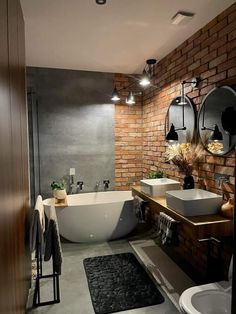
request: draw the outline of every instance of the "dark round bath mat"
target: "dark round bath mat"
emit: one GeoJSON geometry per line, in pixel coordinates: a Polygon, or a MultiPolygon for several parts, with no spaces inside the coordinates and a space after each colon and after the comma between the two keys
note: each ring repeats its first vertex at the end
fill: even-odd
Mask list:
{"type": "Polygon", "coordinates": [[[96,314],[106,314],[154,305],[164,302],[164,298],[163,297],[144,269],[132,253],[123,253],[121,254],[102,256],[91,258],[87,258],[83,261],[86,274],[92,302],[96,314]]]}

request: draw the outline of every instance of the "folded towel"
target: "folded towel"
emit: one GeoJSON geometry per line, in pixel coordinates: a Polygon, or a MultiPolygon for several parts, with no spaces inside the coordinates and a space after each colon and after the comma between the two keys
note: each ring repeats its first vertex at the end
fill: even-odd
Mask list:
{"type": "Polygon", "coordinates": [[[137,218],[139,222],[144,223],[145,223],[145,205],[146,201],[145,201],[141,198],[139,196],[135,195],[133,201],[134,211],[137,218]]]}
{"type": "Polygon", "coordinates": [[[169,243],[167,244],[172,244],[174,241],[174,231],[175,227],[174,227],[176,222],[175,220],[163,212],[160,212],[159,218],[158,231],[158,236],[161,238],[162,244],[169,243]]]}
{"type": "Polygon", "coordinates": [[[60,275],[61,274],[62,256],[62,252],[60,238],[58,224],[57,220],[55,207],[52,205],[50,209],[48,225],[46,230],[45,241],[45,250],[44,261],[48,261],[52,256],[53,260],[53,266],[56,273],[60,275]]]}

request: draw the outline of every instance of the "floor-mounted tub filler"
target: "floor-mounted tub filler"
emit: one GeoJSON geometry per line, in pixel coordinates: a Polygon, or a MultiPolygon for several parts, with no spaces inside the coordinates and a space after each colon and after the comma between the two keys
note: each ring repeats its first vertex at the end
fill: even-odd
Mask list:
{"type": "MultiPolygon", "coordinates": [[[[90,242],[114,240],[125,236],[133,230],[137,224],[137,219],[133,210],[133,199],[131,191],[109,191],[105,192],[101,192],[85,193],[70,195],[67,196],[68,207],[56,208],[58,222],[60,233],[66,239],[73,242],[90,242]]],[[[44,199],[45,212],[47,213],[52,203],[52,199],[44,199]]]]}

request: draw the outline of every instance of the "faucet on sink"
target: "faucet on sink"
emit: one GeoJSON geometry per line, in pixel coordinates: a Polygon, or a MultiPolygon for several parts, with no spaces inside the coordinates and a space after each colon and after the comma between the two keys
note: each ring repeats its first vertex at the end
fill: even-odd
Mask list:
{"type": "Polygon", "coordinates": [[[222,188],[223,183],[229,183],[229,175],[216,173],[214,176],[214,178],[218,184],[218,187],[221,188],[222,188]]]}

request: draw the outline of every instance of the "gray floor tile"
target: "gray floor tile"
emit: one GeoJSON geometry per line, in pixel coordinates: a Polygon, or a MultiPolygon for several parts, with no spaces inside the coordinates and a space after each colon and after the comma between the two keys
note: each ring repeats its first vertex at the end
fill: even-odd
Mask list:
{"type": "MultiPolygon", "coordinates": [[[[83,265],[83,259],[89,257],[112,254],[127,252],[134,252],[127,241],[123,240],[121,241],[115,241],[103,243],[86,244],[64,243],[62,244],[63,256],[63,271],[60,279],[61,301],[59,304],[41,307],[29,311],[30,314],[34,314],[38,313],[43,314],[49,314],[53,313],[60,314],[94,314],[94,312],[90,297],[83,265]]],[[[163,291],[162,292],[165,298],[165,302],[159,305],[143,308],[119,312],[121,314],[175,314],[179,312],[169,300],[163,291]]],[[[50,282],[46,281],[42,285],[42,301],[51,296],[51,286],[50,282]]],[[[45,272],[50,272],[51,262],[46,262],[44,267],[45,272]]]]}

